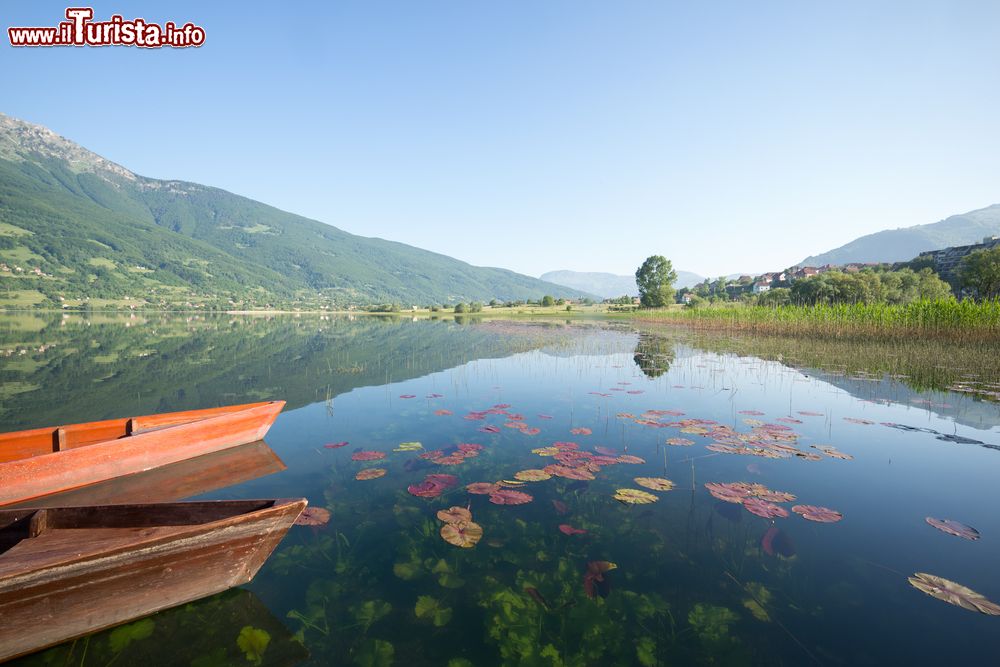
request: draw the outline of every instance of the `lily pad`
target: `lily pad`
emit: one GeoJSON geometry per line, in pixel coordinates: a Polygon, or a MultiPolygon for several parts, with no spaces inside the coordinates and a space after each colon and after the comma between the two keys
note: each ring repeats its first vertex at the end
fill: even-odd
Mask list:
{"type": "Polygon", "coordinates": [[[825,507],[806,505],[796,505],[792,507],[792,511],[800,515],[805,519],[812,521],[826,523],[831,523],[840,521],[843,517],[842,513],[825,507]]]}
{"type": "Polygon", "coordinates": [[[365,451],[363,450],[352,453],[351,459],[355,461],[367,461],[380,460],[386,458],[386,453],[379,451],[365,451]]]}
{"type": "Polygon", "coordinates": [[[472,513],[466,508],[458,506],[454,506],[446,510],[439,510],[437,513],[437,518],[446,523],[456,523],[464,521],[472,521],[472,513]]]}
{"type": "Polygon", "coordinates": [[[686,438],[674,437],[666,440],[666,444],[674,446],[690,446],[694,445],[694,441],[686,438]]]}
{"type": "Polygon", "coordinates": [[[953,581],[925,573],[918,573],[908,578],[909,583],[914,587],[930,596],[968,610],[995,616],[1000,615],[1000,605],[989,600],[983,595],[953,581]]]}
{"type": "Polygon", "coordinates": [[[974,541],[979,539],[980,535],[979,531],[972,527],[957,521],[946,519],[939,519],[931,517],[926,517],[926,522],[930,525],[948,534],[970,540],[974,541]]]}
{"type": "Polygon", "coordinates": [[[627,504],[647,504],[655,502],[658,500],[657,496],[641,490],[624,488],[625,489],[617,489],[613,497],[620,502],[627,504]]]}
{"type": "Polygon", "coordinates": [[[617,457],[616,459],[619,463],[630,464],[644,464],[646,461],[640,457],[632,455],[625,454],[617,457]]]}
{"type": "Polygon", "coordinates": [[[331,514],[329,510],[319,507],[306,507],[294,522],[295,525],[306,526],[317,526],[324,525],[329,522],[331,514]]]}
{"type": "Polygon", "coordinates": [[[414,451],[419,451],[423,449],[422,443],[413,441],[411,442],[403,442],[398,445],[393,451],[401,452],[414,451]]]}
{"type": "Polygon", "coordinates": [[[517,472],[514,476],[516,480],[523,481],[534,482],[547,480],[551,478],[551,475],[543,470],[537,469],[528,469],[517,472]]]}
{"type": "Polygon", "coordinates": [[[489,499],[491,503],[499,505],[518,505],[525,504],[533,500],[533,496],[524,492],[508,489],[500,489],[490,494],[489,499]]]}
{"type": "Polygon", "coordinates": [[[778,505],[763,500],[758,498],[751,497],[743,500],[743,506],[753,514],[768,519],[779,517],[783,518],[788,516],[788,511],[778,505]]]}
{"type": "Polygon", "coordinates": [[[350,443],[346,441],[341,441],[343,442],[329,443],[324,445],[324,448],[329,449],[336,449],[341,448],[346,446],[350,443]]]}
{"type": "Polygon", "coordinates": [[[658,491],[669,491],[675,488],[675,484],[668,479],[655,477],[637,477],[633,479],[637,484],[643,487],[658,491]]]}
{"type": "Polygon", "coordinates": [[[445,523],[440,530],[441,537],[450,544],[463,548],[469,548],[473,547],[479,542],[483,535],[483,528],[478,524],[471,521],[459,521],[452,523],[445,523]]]}
{"type": "Polygon", "coordinates": [[[466,486],[466,490],[471,494],[482,495],[488,495],[496,491],[500,488],[498,484],[485,482],[477,482],[475,483],[471,483],[466,486]]]}
{"type": "Polygon", "coordinates": [[[593,431],[589,428],[583,427],[570,428],[570,433],[574,435],[591,435],[593,431]]]}
{"type": "Polygon", "coordinates": [[[388,471],[384,468],[368,468],[360,471],[355,475],[356,480],[363,481],[383,477],[388,471]]]}

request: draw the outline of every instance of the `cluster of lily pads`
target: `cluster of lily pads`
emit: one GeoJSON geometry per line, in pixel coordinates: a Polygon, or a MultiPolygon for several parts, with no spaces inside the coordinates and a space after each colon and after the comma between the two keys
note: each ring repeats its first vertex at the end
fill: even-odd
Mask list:
{"type": "MultiPolygon", "coordinates": [[[[707,439],[706,450],[719,454],[749,455],[772,459],[797,458],[810,461],[829,459],[850,460],[854,457],[829,445],[810,444],[815,453],[800,448],[800,436],[791,426],[804,423],[797,417],[779,417],[768,423],[756,418],[765,416],[758,410],[739,411],[750,431],[741,431],[710,419],[691,418],[676,410],[652,409],[637,415],[623,411],[615,416],[649,428],[675,428],[685,435],[707,439]]],[[[511,479],[466,484],[465,489],[471,495],[486,495],[493,505],[523,505],[535,498],[522,487],[556,477],[583,482],[593,480],[604,467],[621,464],[644,464],[644,458],[603,446],[585,452],[576,442],[559,441],[530,450],[534,454],[554,460],[546,466],[517,471],[511,479]]],[[[789,510],[781,505],[797,500],[795,494],[772,490],[761,484],[742,482],[709,482],[704,485],[710,494],[723,502],[737,504],[752,514],[770,520],[789,517],[789,510]]],[[[909,580],[914,587],[941,600],[983,613],[1000,614],[1000,608],[982,596],[952,581],[920,572],[909,580]]],[[[483,536],[483,527],[472,521],[470,508],[454,507],[437,513],[442,522],[441,537],[450,544],[471,549],[483,536]]],[[[480,455],[485,446],[473,442],[446,448],[424,451],[421,442],[406,442],[393,449],[397,452],[419,452],[418,458],[439,466],[458,466],[480,455]]],[[[540,434],[540,428],[529,425],[522,414],[509,411],[510,403],[465,413],[463,420],[482,422],[495,415],[505,419],[503,426],[530,437],[540,434]]],[[[423,481],[406,487],[411,495],[427,498],[436,498],[459,483],[454,474],[427,474],[423,481]]],[[[842,512],[818,505],[796,504],[789,509],[808,521],[833,524],[843,519],[842,512]]],[[[980,537],[977,530],[954,520],[928,517],[926,523],[948,534],[974,541],[980,537]]],[[[646,490],[619,487],[611,497],[626,505],[656,503],[658,496],[646,490]]],[[[675,488],[671,480],[656,477],[634,477],[636,485],[659,493],[675,488]]],[[[761,542],[768,554],[782,552],[781,533],[772,529],[761,542]]],[[[350,459],[361,462],[381,461],[387,457],[384,452],[358,449],[350,459]]],[[[356,473],[356,480],[372,480],[386,475],[386,468],[365,468],[356,473]]],[[[672,437],[665,440],[668,446],[689,447],[696,443],[691,437],[672,437]]],[[[560,523],[559,530],[567,535],[583,534],[588,531],[560,523]]],[[[575,425],[569,432],[577,436],[592,436],[591,428],[575,425]]],[[[876,422],[864,418],[844,417],[845,422],[867,426],[876,422]]],[[[323,522],[324,516],[306,515],[302,521],[312,526],[323,522]]],[[[501,428],[487,422],[478,431],[497,435],[501,428]]],[[[801,417],[824,417],[822,412],[798,411],[801,417]]],[[[325,445],[331,450],[348,445],[347,441],[325,445]]],[[[437,409],[434,415],[453,416],[449,409],[437,409]]],[[[590,392],[605,398],[612,394],[590,392]]],[[[541,419],[551,419],[550,415],[537,415],[541,419]]],[[[619,386],[610,391],[626,391],[619,386]]],[[[626,392],[637,395],[641,390],[626,392]]],[[[440,398],[437,393],[427,398],[440,398]]]]}
{"type": "MultiPolygon", "coordinates": [[[[795,495],[784,491],[774,491],[759,483],[734,482],[730,483],[706,483],[705,487],[711,495],[722,501],[741,505],[749,512],[766,519],[785,518],[789,516],[788,511],[778,503],[788,503],[797,499],[795,495]]],[[[832,523],[840,521],[843,517],[843,513],[824,507],[800,504],[792,506],[792,511],[808,520],[823,523],[832,523]]]]}

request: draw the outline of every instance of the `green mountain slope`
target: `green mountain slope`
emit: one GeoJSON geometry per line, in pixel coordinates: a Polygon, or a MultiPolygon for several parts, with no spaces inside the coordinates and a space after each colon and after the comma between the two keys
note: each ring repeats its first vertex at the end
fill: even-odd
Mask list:
{"type": "Polygon", "coordinates": [[[497,268],[476,267],[446,256],[394,242],[357,236],[222,190],[186,182],[143,178],[43,128],[0,115],[0,263],[0,305],[57,304],[90,298],[122,303],[241,305],[347,305],[391,302],[415,304],[538,298],[546,294],[564,297],[586,296],[582,292],[497,268]]]}
{"type": "Polygon", "coordinates": [[[950,217],[935,223],[882,231],[861,237],[839,248],[817,255],[808,257],[799,264],[803,266],[819,266],[827,264],[844,264],[854,262],[886,262],[907,261],[925,251],[980,242],[986,236],[1000,235],[1000,203],[989,207],[950,217]]]}

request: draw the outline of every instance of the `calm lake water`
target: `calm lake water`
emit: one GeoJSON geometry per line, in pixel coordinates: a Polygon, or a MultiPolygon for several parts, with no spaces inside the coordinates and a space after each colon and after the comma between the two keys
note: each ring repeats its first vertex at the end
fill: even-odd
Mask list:
{"type": "Polygon", "coordinates": [[[331,514],[326,525],[294,528],[251,585],[30,657],[18,664],[47,665],[623,665],[784,665],[991,664],[1000,652],[1000,619],[947,604],[912,587],[907,578],[921,571],[949,579],[1000,602],[1000,517],[996,482],[1000,477],[1000,415],[996,350],[920,345],[867,345],[703,336],[617,324],[421,321],[397,318],[94,316],[88,318],[0,317],[1,430],[268,399],[289,401],[266,439],[288,469],[205,494],[201,498],[304,497],[331,514]],[[483,534],[471,549],[446,543],[438,511],[466,507],[483,534]],[[977,541],[948,534],[926,523],[926,517],[955,520],[980,532],[977,541]],[[614,499],[620,488],[644,491],[655,502],[630,504],[614,499]],[[831,523],[806,520],[801,505],[830,508],[831,523]],[[263,648],[238,638],[247,626],[267,633],[263,648]],[[384,476],[358,481],[359,471],[384,468],[384,476]],[[705,487],[740,482],[762,486],[705,487]]]}

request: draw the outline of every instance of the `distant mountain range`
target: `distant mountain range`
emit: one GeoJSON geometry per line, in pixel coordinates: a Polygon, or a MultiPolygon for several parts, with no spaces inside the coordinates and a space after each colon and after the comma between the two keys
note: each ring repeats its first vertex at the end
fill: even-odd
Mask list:
{"type": "Polygon", "coordinates": [[[526,299],[588,296],[583,291],[496,268],[477,267],[449,257],[396,242],[353,235],[330,225],[298,216],[222,190],[189,182],[144,178],[42,127],[0,114],[0,262],[7,266],[0,274],[0,305],[52,305],[86,297],[167,303],[193,302],[252,305],[324,302],[336,305],[383,303],[417,304],[526,299]]]}
{"type": "Polygon", "coordinates": [[[987,236],[1000,235],[1000,203],[988,207],[953,216],[935,223],[882,231],[861,237],[845,245],[821,254],[808,257],[800,262],[800,266],[821,266],[827,264],[835,264],[908,261],[922,252],[954,246],[977,243],[987,236]]]}
{"type": "MultiPolygon", "coordinates": [[[[563,270],[546,272],[540,276],[541,280],[592,293],[604,298],[612,298],[626,295],[631,296],[639,295],[634,276],[627,276],[598,272],[582,272],[563,270]]],[[[704,280],[702,276],[686,271],[677,271],[678,279],[674,288],[691,287],[704,280]]]]}

